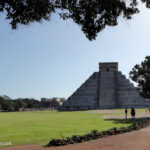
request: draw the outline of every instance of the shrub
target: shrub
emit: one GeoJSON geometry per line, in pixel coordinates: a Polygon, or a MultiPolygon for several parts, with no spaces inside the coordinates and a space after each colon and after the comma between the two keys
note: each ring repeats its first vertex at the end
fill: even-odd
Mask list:
{"type": "Polygon", "coordinates": [[[118,134],[122,134],[128,132],[135,131],[133,130],[138,130],[147,126],[150,125],[150,121],[147,119],[143,119],[145,120],[137,120],[132,123],[133,124],[128,127],[123,127],[119,129],[115,128],[114,128],[104,131],[98,132],[100,131],[95,130],[91,131],[91,133],[83,135],[84,136],[80,136],[74,135],[70,138],[57,139],[53,139],[46,145],[49,146],[60,146],[69,144],[78,143],[86,141],[95,140],[93,139],[101,138],[107,136],[115,135],[118,134]]]}

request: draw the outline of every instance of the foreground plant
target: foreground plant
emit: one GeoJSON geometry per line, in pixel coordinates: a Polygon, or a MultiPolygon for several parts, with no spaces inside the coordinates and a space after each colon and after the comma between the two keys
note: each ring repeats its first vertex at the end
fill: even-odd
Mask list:
{"type": "Polygon", "coordinates": [[[32,22],[42,22],[42,20],[50,20],[53,13],[55,13],[59,14],[61,18],[65,20],[67,19],[71,19],[77,24],[81,27],[81,29],[89,40],[95,40],[99,32],[100,32],[108,26],[114,26],[118,25],[118,21],[120,17],[121,17],[127,20],[132,19],[132,15],[139,13],[139,2],[142,1],[141,2],[146,4],[146,8],[150,8],[150,2],[149,0],[140,0],[140,1],[136,0],[0,0],[0,12],[4,12],[2,13],[7,16],[5,18],[10,21],[10,22],[12,29],[16,29],[18,25],[22,24],[23,25],[27,25],[31,23],[32,22]]]}
{"type": "Polygon", "coordinates": [[[120,134],[127,133],[125,132],[130,132],[135,130],[139,130],[140,129],[148,126],[149,124],[150,126],[150,120],[148,119],[143,119],[145,120],[137,119],[139,120],[134,120],[132,124],[128,127],[123,127],[119,129],[115,128],[114,128],[104,131],[98,132],[100,131],[95,130],[91,131],[92,132],[82,136],[73,135],[72,137],[62,138],[64,139],[53,139],[46,145],[49,146],[59,146],[71,144],[78,143],[86,141],[88,141],[104,137],[109,136],[120,134]]]}

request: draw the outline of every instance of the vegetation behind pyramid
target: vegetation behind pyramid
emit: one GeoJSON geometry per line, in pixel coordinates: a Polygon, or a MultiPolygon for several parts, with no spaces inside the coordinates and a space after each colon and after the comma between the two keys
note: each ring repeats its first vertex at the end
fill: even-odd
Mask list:
{"type": "Polygon", "coordinates": [[[114,62],[112,63],[100,63],[99,66],[99,72],[95,72],[69,97],[67,101],[63,103],[63,104],[60,108],[60,110],[79,110],[100,109],[100,108],[104,109],[123,108],[128,107],[128,108],[132,107],[139,108],[149,107],[150,105],[150,101],[145,99],[139,95],[139,93],[136,87],[131,83],[130,83],[129,79],[126,79],[125,75],[124,75],[119,71],[118,70],[118,63],[114,62]]]}

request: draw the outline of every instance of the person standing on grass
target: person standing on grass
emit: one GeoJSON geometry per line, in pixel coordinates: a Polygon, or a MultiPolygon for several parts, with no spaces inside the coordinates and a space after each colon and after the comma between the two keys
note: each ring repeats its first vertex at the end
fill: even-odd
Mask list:
{"type": "Polygon", "coordinates": [[[145,108],[146,112],[147,115],[147,110],[148,110],[146,106],[146,110],[145,108]]]}
{"type": "Polygon", "coordinates": [[[134,107],[131,107],[131,113],[132,119],[135,119],[135,111],[134,107]]]}
{"type": "Polygon", "coordinates": [[[125,119],[127,119],[127,116],[128,110],[126,106],[125,111],[125,119]]]}

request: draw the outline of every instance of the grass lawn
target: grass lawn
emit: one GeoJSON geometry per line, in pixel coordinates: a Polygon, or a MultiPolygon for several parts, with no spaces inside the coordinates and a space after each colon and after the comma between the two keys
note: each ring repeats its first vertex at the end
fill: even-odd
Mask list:
{"type": "MultiPolygon", "coordinates": [[[[35,144],[34,143],[43,145],[48,143],[52,138],[61,138],[61,134],[65,137],[75,135],[82,135],[86,133],[88,133],[95,129],[101,131],[101,130],[105,130],[113,127],[117,127],[119,128],[125,126],[129,126],[131,122],[116,122],[113,120],[106,120],[102,119],[103,115],[111,115],[109,114],[101,114],[89,113],[88,111],[68,112],[46,111],[40,112],[12,112],[0,113],[0,142],[12,142],[12,145],[33,144],[35,144]]],[[[0,146],[0,147],[4,147],[5,146],[0,146]]]]}

